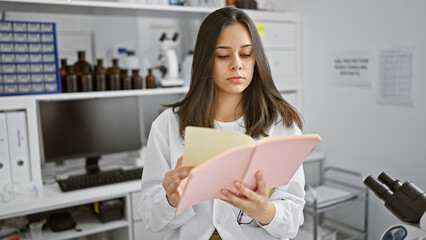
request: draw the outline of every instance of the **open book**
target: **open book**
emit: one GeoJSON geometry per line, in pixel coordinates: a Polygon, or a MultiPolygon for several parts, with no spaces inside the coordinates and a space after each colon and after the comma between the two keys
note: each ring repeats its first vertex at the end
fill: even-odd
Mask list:
{"type": "Polygon", "coordinates": [[[237,190],[233,182],[237,180],[253,190],[257,188],[257,181],[255,175],[257,171],[261,170],[265,180],[267,189],[279,186],[286,185],[317,143],[321,140],[320,136],[316,134],[272,137],[265,137],[257,142],[248,135],[236,132],[209,128],[193,127],[187,127],[185,131],[185,140],[183,160],[183,166],[195,166],[191,170],[182,189],[181,198],[176,210],[176,215],[184,211],[185,209],[205,200],[216,198],[225,198],[220,191],[225,188],[237,194],[237,190]]]}

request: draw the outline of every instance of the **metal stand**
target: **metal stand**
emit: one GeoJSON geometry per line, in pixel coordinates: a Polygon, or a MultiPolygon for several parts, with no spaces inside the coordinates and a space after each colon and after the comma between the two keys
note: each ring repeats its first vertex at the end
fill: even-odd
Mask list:
{"type": "Polygon", "coordinates": [[[363,179],[362,175],[356,172],[344,169],[333,167],[327,167],[321,174],[321,185],[314,187],[307,186],[305,212],[312,214],[313,218],[313,239],[316,240],[320,239],[319,227],[322,223],[326,223],[340,229],[344,229],[351,237],[350,239],[367,239],[368,229],[368,189],[362,186],[363,179]],[[334,219],[328,218],[323,214],[335,208],[340,208],[354,203],[354,201],[363,201],[363,227],[359,228],[354,226],[337,221],[334,219]],[[345,181],[342,179],[349,179],[352,181],[345,181]],[[359,186],[355,184],[359,181],[359,186]]]}

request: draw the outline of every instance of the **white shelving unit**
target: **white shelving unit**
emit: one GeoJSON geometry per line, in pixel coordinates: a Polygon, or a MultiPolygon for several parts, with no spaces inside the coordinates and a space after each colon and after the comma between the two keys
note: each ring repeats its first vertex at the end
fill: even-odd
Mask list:
{"type": "MultiPolygon", "coordinates": [[[[74,220],[77,224],[76,228],[80,230],[79,232],[74,229],[58,232],[53,232],[48,228],[43,229],[43,239],[55,239],[60,240],[77,238],[83,236],[109,231],[117,230],[122,231],[127,235],[132,236],[132,221],[134,213],[132,211],[131,192],[139,191],[140,185],[139,180],[99,187],[64,193],[59,188],[58,184],[48,185],[39,190],[38,197],[31,195],[17,195],[14,200],[5,204],[0,205],[0,220],[21,216],[45,212],[88,204],[99,201],[120,198],[124,198],[124,215],[123,219],[105,223],[101,223],[93,213],[89,209],[85,209],[75,216],[74,220]]],[[[133,239],[131,236],[129,239],[133,239]]]]}
{"type": "MultiPolygon", "coordinates": [[[[261,37],[268,55],[269,60],[274,77],[278,79],[277,86],[280,91],[300,91],[300,31],[300,16],[296,13],[267,12],[251,10],[245,10],[256,23],[262,25],[265,29],[264,33],[261,37]]],[[[104,1],[77,1],[55,0],[39,0],[35,1],[25,0],[6,0],[1,3],[2,10],[6,11],[27,12],[37,12],[61,14],[79,14],[95,16],[134,16],[136,17],[165,16],[169,18],[177,17],[182,18],[200,18],[202,19],[216,9],[201,7],[152,5],[104,1]]]]}
{"type": "Polygon", "coordinates": [[[110,231],[122,228],[126,228],[129,224],[127,220],[120,220],[109,222],[104,224],[100,223],[98,219],[94,215],[89,212],[82,213],[73,219],[78,223],[77,227],[79,230],[77,231],[74,229],[63,231],[59,233],[53,232],[48,228],[43,231],[43,239],[48,240],[62,240],[71,239],[103,232],[110,231]]]}
{"type": "MultiPolygon", "coordinates": [[[[69,231],[58,233],[43,231],[43,239],[71,239],[107,231],[122,233],[131,240],[140,238],[140,235],[148,234],[150,239],[155,239],[154,235],[145,231],[140,219],[136,217],[137,196],[141,182],[137,181],[76,191],[69,193],[62,193],[57,184],[43,186],[41,171],[42,156],[41,151],[38,105],[39,101],[58,101],[97,98],[136,96],[139,100],[141,108],[141,123],[144,138],[149,133],[150,123],[156,116],[161,108],[161,104],[174,102],[184,96],[189,88],[167,88],[97,92],[52,94],[0,97],[0,112],[20,110],[26,111],[32,181],[22,185],[29,188],[36,186],[39,190],[39,198],[27,197],[22,198],[17,197],[14,201],[0,204],[0,220],[59,209],[78,206],[93,202],[117,198],[125,198],[125,219],[104,224],[100,223],[92,214],[83,215],[75,219],[82,232],[69,231]]],[[[301,111],[300,52],[300,16],[296,13],[265,12],[246,10],[250,17],[264,30],[261,36],[277,87],[283,95],[290,94],[294,105],[301,111]]],[[[6,0],[0,2],[0,8],[7,13],[11,12],[52,15],[63,14],[68,16],[119,17],[132,17],[136,19],[140,17],[195,18],[202,19],[215,9],[210,8],[171,6],[161,6],[105,1],[28,0],[6,0]]],[[[321,154],[312,154],[311,159],[321,158],[321,154]]]]}

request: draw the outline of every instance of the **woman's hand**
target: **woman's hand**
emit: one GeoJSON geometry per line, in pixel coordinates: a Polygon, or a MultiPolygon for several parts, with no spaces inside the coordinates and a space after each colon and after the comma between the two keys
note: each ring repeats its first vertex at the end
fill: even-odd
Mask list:
{"type": "Polygon", "coordinates": [[[256,173],[257,182],[258,188],[254,191],[244,186],[239,182],[235,182],[235,185],[242,196],[238,196],[226,189],[222,189],[222,193],[224,194],[227,199],[223,200],[243,211],[247,215],[261,223],[263,225],[267,225],[271,222],[275,215],[275,207],[273,203],[269,200],[268,191],[263,176],[260,171],[256,173]]]}
{"type": "Polygon", "coordinates": [[[188,176],[189,172],[189,170],[193,167],[182,167],[183,157],[180,157],[177,162],[175,169],[166,173],[162,184],[166,192],[166,196],[169,203],[172,207],[176,208],[179,202],[181,197],[180,193],[179,188],[183,179],[184,179],[188,176]]]}

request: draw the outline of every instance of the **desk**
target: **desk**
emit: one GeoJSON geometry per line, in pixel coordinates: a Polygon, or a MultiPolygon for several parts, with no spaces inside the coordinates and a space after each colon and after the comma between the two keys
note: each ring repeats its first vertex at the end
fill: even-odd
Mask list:
{"type": "Polygon", "coordinates": [[[57,233],[52,232],[48,229],[43,230],[43,239],[70,239],[108,231],[112,231],[110,235],[120,235],[121,237],[116,239],[122,239],[126,238],[131,240],[134,239],[133,226],[134,222],[133,220],[137,210],[132,208],[132,206],[137,206],[137,203],[132,203],[132,194],[139,194],[140,186],[140,180],[135,181],[120,183],[104,186],[63,193],[60,189],[57,183],[50,185],[46,185],[38,191],[38,199],[31,195],[31,197],[24,195],[17,195],[14,199],[7,203],[0,203],[0,220],[60,209],[79,206],[109,199],[123,198],[125,203],[124,214],[124,218],[120,220],[109,222],[104,224],[100,223],[94,215],[89,212],[84,213],[75,219],[78,228],[83,231],[78,232],[74,230],[70,230],[57,233]]]}
{"type": "Polygon", "coordinates": [[[21,198],[20,196],[16,196],[13,200],[7,203],[0,203],[0,220],[18,216],[21,216],[34,213],[75,206],[98,201],[115,198],[123,197],[132,192],[139,191],[140,187],[140,180],[133,181],[98,187],[62,193],[57,183],[50,185],[46,185],[38,191],[39,198],[31,197],[21,198]]]}
{"type": "MultiPolygon", "coordinates": [[[[149,239],[160,239],[161,234],[153,233],[145,229],[140,217],[136,212],[140,197],[140,187],[141,183],[138,179],[137,181],[133,181],[68,192],[62,192],[57,183],[50,185],[44,185],[42,189],[39,189],[37,198],[32,194],[17,196],[12,200],[6,203],[0,203],[0,220],[27,215],[83,205],[99,201],[118,198],[123,198],[125,201],[124,217],[122,220],[110,222],[105,224],[100,223],[94,216],[84,216],[80,219],[76,219],[77,225],[83,231],[79,232],[71,230],[58,233],[54,233],[47,230],[43,230],[43,239],[68,239],[108,231],[116,231],[111,234],[116,234],[121,236],[116,239],[124,239],[126,235],[128,240],[139,239],[143,236],[149,236],[149,239]]],[[[319,161],[324,159],[324,153],[315,149],[305,160],[306,163],[319,161]]]]}

